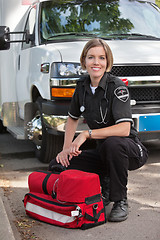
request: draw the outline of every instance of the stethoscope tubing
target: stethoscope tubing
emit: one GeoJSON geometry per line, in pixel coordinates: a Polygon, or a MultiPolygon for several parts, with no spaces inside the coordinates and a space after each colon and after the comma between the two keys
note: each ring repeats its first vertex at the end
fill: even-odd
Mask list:
{"type": "MultiPolygon", "coordinates": [[[[102,124],[107,124],[108,121],[105,122],[105,119],[107,115],[108,109],[108,101],[107,97],[108,83],[106,83],[106,85],[105,92],[103,97],[100,101],[100,113],[101,119],[102,121],[93,120],[97,123],[100,124],[104,123],[102,124]],[[104,114],[103,116],[102,105],[102,100],[105,100],[107,103],[106,109],[104,114]]],[[[86,94],[86,90],[84,90],[83,99],[82,106],[80,107],[80,111],[83,113],[85,110],[85,102],[86,94]]]]}

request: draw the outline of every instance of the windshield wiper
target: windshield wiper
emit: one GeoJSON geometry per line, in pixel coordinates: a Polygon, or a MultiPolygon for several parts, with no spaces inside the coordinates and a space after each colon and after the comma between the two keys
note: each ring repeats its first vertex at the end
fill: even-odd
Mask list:
{"type": "Polygon", "coordinates": [[[71,36],[79,36],[92,37],[96,37],[97,35],[93,33],[89,33],[85,32],[87,33],[83,32],[72,32],[68,33],[61,33],[53,35],[47,38],[46,41],[50,40],[50,39],[58,37],[71,36]]]}
{"type": "Polygon", "coordinates": [[[119,39],[136,40],[160,40],[160,38],[151,35],[147,35],[136,33],[128,33],[120,34],[122,33],[109,34],[105,36],[104,35],[102,36],[99,34],[83,32],[72,32],[68,33],[59,33],[51,36],[46,39],[46,42],[55,38],[60,37],[70,36],[87,37],[99,37],[105,40],[115,39],[119,39]]]}
{"type": "Polygon", "coordinates": [[[160,38],[150,35],[141,34],[137,33],[125,33],[127,34],[123,33],[125,34],[110,34],[109,36],[120,38],[124,38],[123,39],[125,38],[129,40],[135,39],[134,40],[138,39],[139,41],[139,39],[144,40],[160,40],[160,38]]]}

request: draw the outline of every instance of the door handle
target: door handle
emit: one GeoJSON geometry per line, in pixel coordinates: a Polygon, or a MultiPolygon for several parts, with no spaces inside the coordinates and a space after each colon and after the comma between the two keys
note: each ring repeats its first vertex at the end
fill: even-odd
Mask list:
{"type": "Polygon", "coordinates": [[[18,70],[20,70],[20,54],[18,57],[18,70]]]}

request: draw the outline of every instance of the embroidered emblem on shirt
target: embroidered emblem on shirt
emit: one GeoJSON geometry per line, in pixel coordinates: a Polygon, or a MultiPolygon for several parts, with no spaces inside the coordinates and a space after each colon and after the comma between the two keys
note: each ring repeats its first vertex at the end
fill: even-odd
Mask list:
{"type": "Polygon", "coordinates": [[[126,102],[128,100],[129,96],[129,92],[127,88],[123,86],[119,86],[121,87],[116,88],[114,92],[115,96],[121,101],[126,102]]]}

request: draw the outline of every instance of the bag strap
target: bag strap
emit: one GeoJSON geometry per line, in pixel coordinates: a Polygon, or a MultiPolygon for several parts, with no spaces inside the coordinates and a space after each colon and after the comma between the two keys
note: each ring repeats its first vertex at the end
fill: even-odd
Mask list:
{"type": "Polygon", "coordinates": [[[49,194],[47,190],[47,184],[48,180],[51,175],[52,174],[54,173],[48,173],[44,179],[42,184],[42,188],[45,194],[49,194]]]}
{"type": "Polygon", "coordinates": [[[99,219],[101,214],[106,211],[105,210],[103,207],[97,214],[97,210],[95,206],[98,204],[94,204],[96,205],[93,205],[93,216],[89,215],[90,214],[85,213],[85,217],[87,220],[95,222],[95,223],[98,222],[98,218],[99,219]]]}
{"type": "Polygon", "coordinates": [[[52,173],[53,174],[60,174],[63,170],[64,172],[64,167],[60,165],[56,164],[58,165],[53,166],[52,171],[53,172],[43,171],[38,171],[41,172],[47,173],[47,174],[43,181],[42,186],[43,190],[45,194],[49,194],[47,190],[47,184],[48,180],[52,173]]]}

